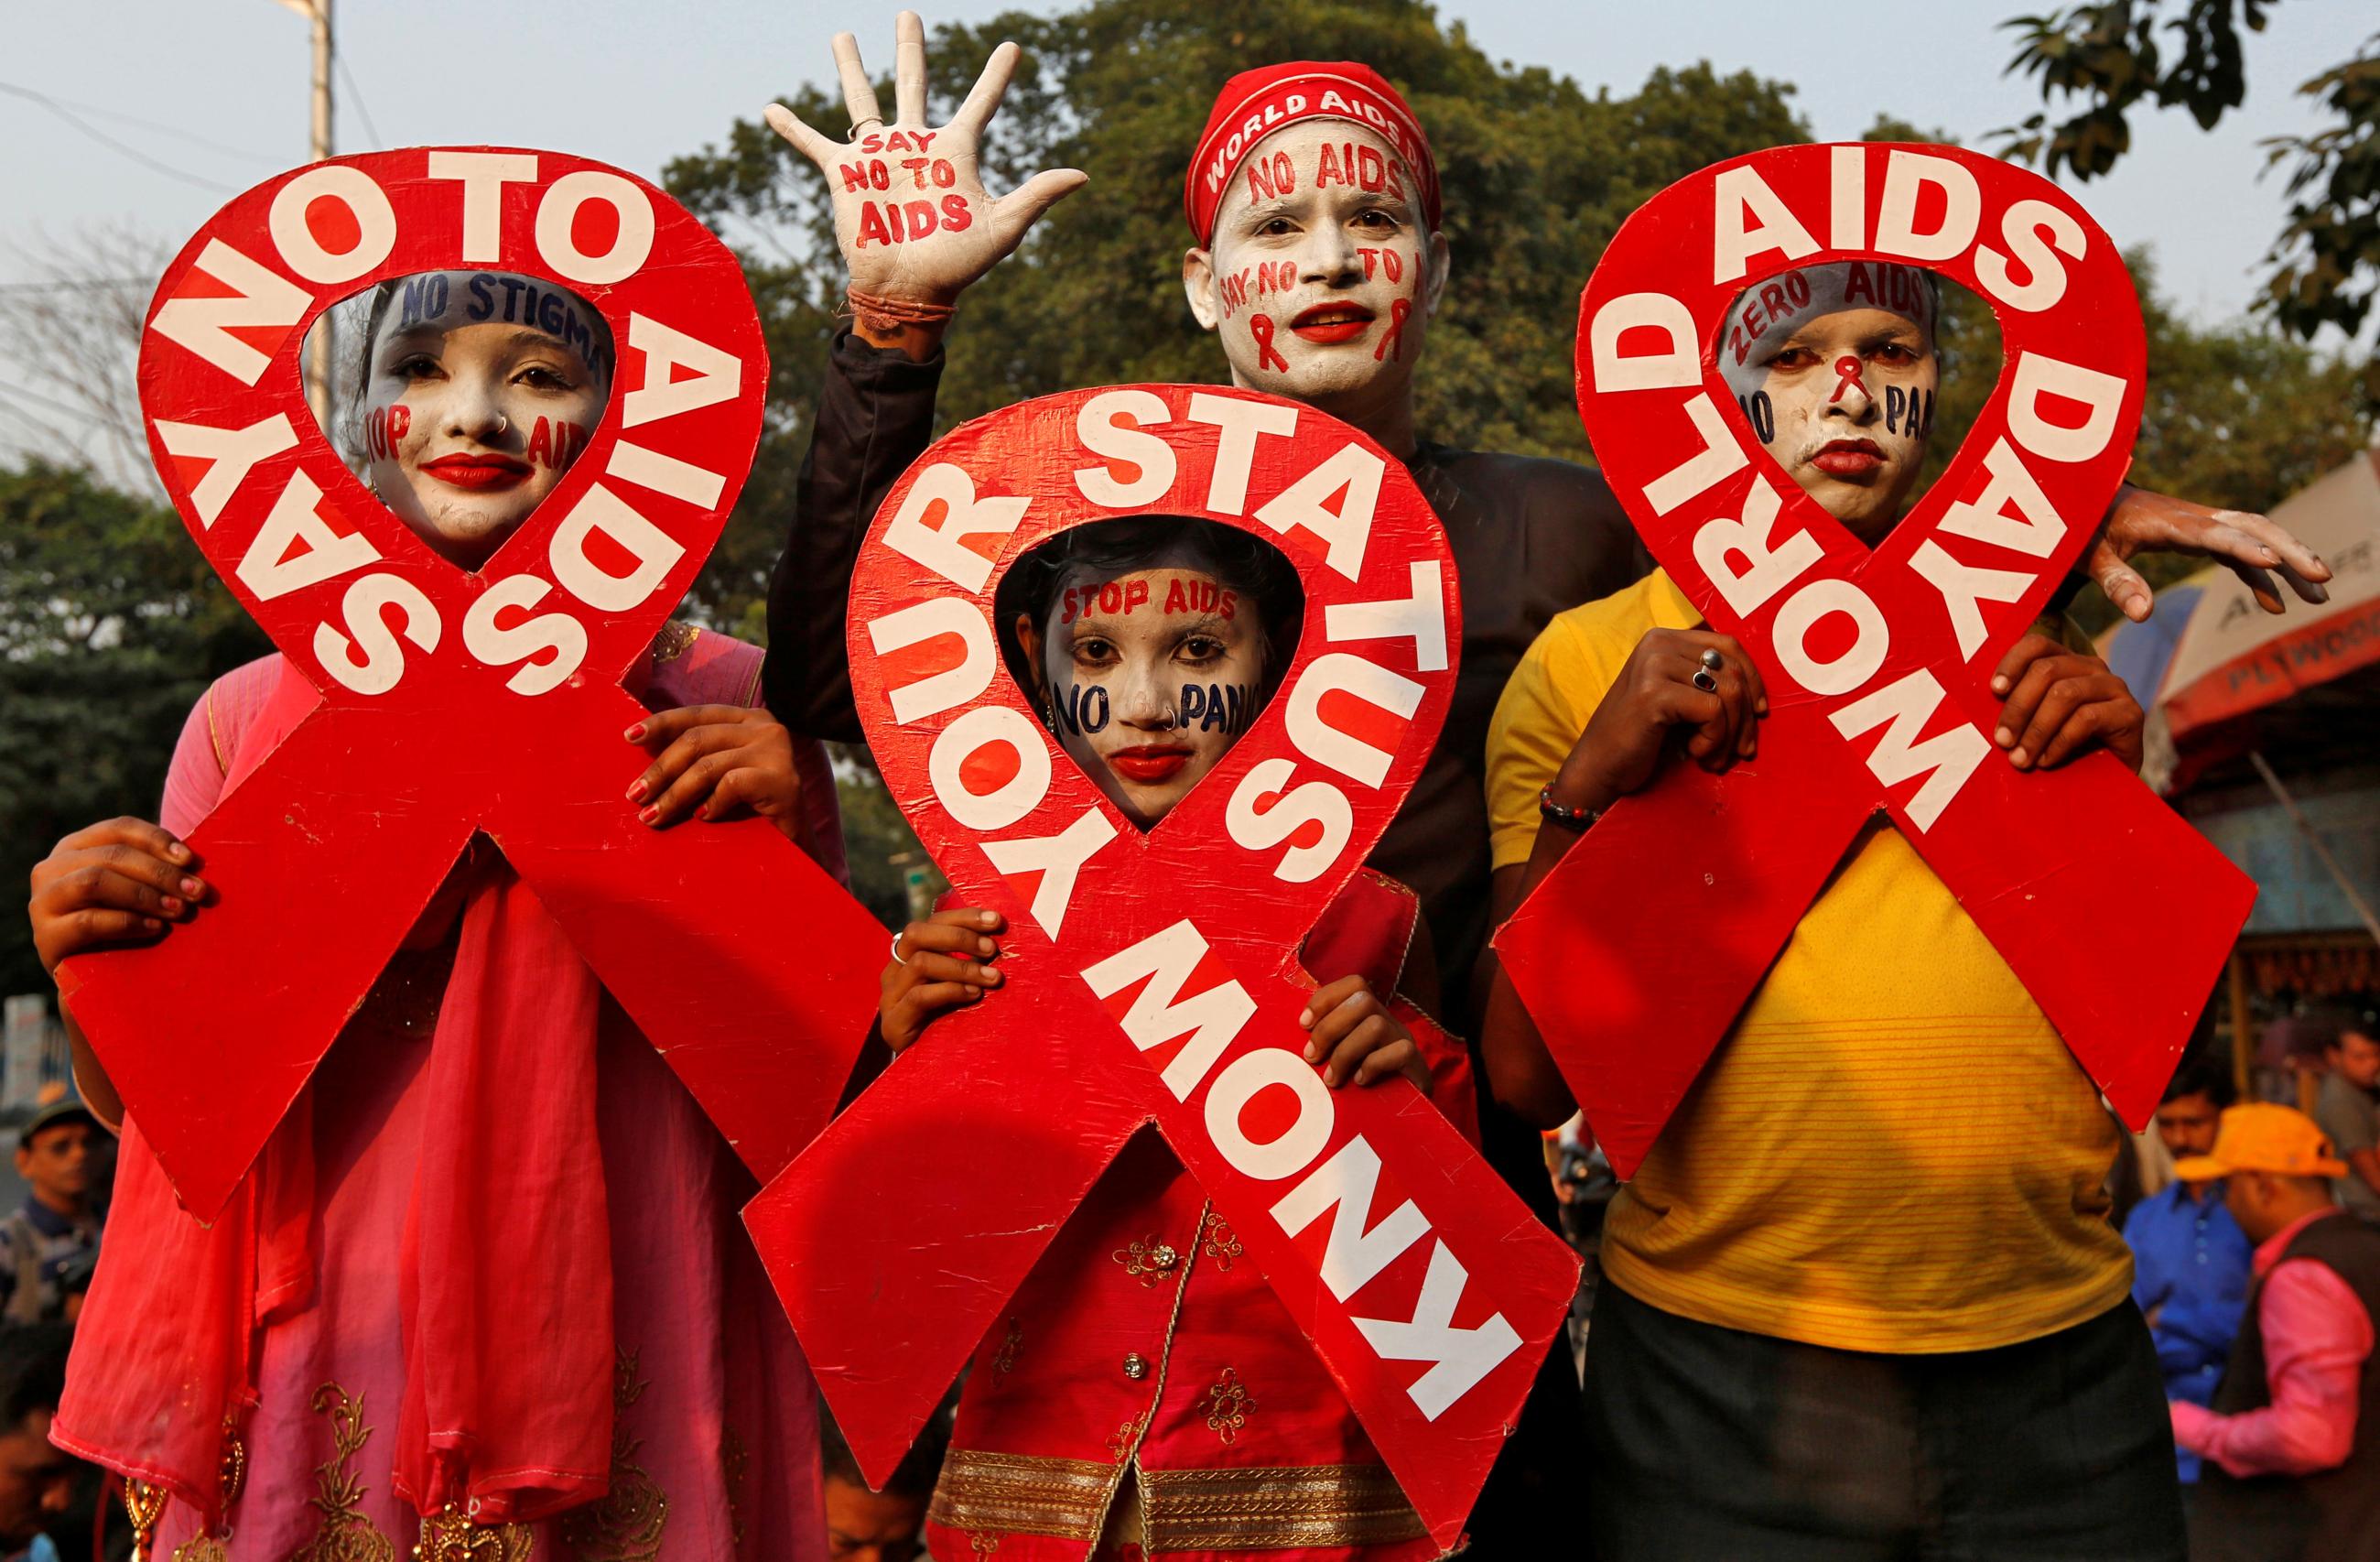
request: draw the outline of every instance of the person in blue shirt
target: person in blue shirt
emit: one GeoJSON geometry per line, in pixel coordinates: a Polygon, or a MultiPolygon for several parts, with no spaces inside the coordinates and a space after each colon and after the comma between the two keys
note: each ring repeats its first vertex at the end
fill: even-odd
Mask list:
{"type": "MultiPolygon", "coordinates": [[[[2132,1298],[2149,1323],[2169,1398],[2208,1405],[2242,1318],[2251,1275],[2252,1246],[2226,1208],[2220,1179],[2204,1183],[2172,1182],[2131,1209],[2123,1232],[2136,1260],[2132,1298]]],[[[2155,1118],[2160,1139],[2174,1158],[2211,1153],[2222,1111],[2237,1094],[2228,1073],[2209,1060],[2186,1061],[2168,1086],[2155,1118]]],[[[2178,1473],[2187,1491],[2199,1478],[2198,1456],[2177,1448],[2178,1473]]]]}

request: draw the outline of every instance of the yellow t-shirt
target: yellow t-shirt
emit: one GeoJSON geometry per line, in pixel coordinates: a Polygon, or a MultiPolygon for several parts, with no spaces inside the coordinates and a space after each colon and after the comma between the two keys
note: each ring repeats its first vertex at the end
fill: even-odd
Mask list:
{"type": "MultiPolygon", "coordinates": [[[[2033,1338],[2086,1320],[2121,1300],[2131,1286],[2131,1255],[2108,1220],[2103,1181],[2120,1143],[2118,1126],[2046,1017],[1948,889],[1881,814],[1850,849],[1606,1219],[1602,1263],[1609,1277],[1641,1300],[1705,1323],[1840,1348],[1907,1353],[1981,1349],[2033,1338]]],[[[1556,617],[1521,661],[1496,710],[1487,750],[1495,865],[1525,862],[1539,822],[1537,800],[1646,629],[1699,628],[1702,617],[1662,572],[1633,588],[1556,617]]]]}

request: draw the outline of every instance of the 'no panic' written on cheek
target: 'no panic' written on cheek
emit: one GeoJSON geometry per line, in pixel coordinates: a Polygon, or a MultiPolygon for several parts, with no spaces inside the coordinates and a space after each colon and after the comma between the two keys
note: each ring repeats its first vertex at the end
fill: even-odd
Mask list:
{"type": "Polygon", "coordinates": [[[883,192],[885,200],[865,199],[861,206],[856,243],[859,248],[917,240],[938,231],[961,232],[970,227],[974,216],[965,195],[951,192],[957,182],[956,166],[947,158],[930,155],[931,143],[939,132],[924,129],[868,135],[858,143],[862,160],[837,165],[844,192],[883,192]]]}
{"type": "MultiPolygon", "coordinates": [[[[722,422],[689,415],[743,397],[744,359],[694,333],[735,330],[716,296],[642,280],[655,250],[656,207],[645,189],[621,174],[582,165],[541,182],[539,153],[439,149],[313,165],[229,207],[169,275],[173,291],[155,306],[143,340],[143,403],[167,469],[188,491],[184,511],[209,554],[268,621],[300,615],[285,651],[308,644],[325,676],[357,694],[382,695],[400,685],[412,652],[426,659],[444,644],[447,616],[459,615],[462,649],[480,665],[514,669],[504,687],[520,695],[541,695],[570,679],[608,628],[652,615],[654,599],[690,551],[708,552],[739,452],[722,422]],[[384,555],[366,517],[345,514],[304,467],[322,449],[319,430],[303,442],[285,407],[300,404],[297,385],[258,383],[306,318],[382,275],[483,267],[522,271],[628,305],[622,337],[637,362],[604,425],[638,433],[612,442],[593,480],[554,496],[570,506],[548,539],[542,563],[468,592],[452,566],[425,564],[393,515],[371,506],[396,555],[384,555]],[[344,581],[344,592],[303,632],[320,589],[344,581]],[[407,170],[384,183],[363,165],[407,170]],[[670,311],[687,330],[643,311],[670,311]]],[[[384,459],[409,431],[411,413],[399,404],[365,420],[366,449],[384,459]]],[[[560,468],[590,439],[578,424],[546,426],[535,458],[560,468]]],[[[548,311],[516,284],[517,318],[539,321],[548,311]]],[[[539,296],[568,314],[558,291],[539,296]]],[[[491,317],[506,305],[490,289],[491,317]]]]}

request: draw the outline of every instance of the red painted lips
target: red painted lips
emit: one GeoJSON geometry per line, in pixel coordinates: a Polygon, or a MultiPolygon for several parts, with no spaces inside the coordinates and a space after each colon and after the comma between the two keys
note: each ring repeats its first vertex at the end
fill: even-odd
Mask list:
{"type": "Polygon", "coordinates": [[[1377,317],[1368,308],[1350,303],[1327,303],[1310,307],[1290,321],[1290,329],[1301,338],[1319,344],[1330,345],[1346,342],[1365,335],[1377,317]]]}
{"type": "Polygon", "coordinates": [[[453,454],[421,465],[421,470],[452,485],[472,491],[485,491],[510,487],[528,478],[533,469],[527,463],[507,456],[490,452],[453,454]]]}

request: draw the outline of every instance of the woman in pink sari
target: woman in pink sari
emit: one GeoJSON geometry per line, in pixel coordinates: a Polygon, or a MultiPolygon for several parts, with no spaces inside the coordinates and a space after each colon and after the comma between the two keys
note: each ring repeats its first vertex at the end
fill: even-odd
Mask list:
{"type": "MultiPolygon", "coordinates": [[[[609,998],[531,894],[482,838],[458,863],[219,1219],[203,1226],[183,1210],[68,1014],[84,1094],[125,1136],[117,1197],[53,1438],[126,1477],[135,1515],[180,1562],[389,1559],[410,1553],[428,1562],[823,1556],[813,1385],[736,1218],[751,1178],[654,1049],[609,998]]],[[[492,274],[450,273],[437,287],[389,283],[370,295],[361,355],[337,433],[381,498],[443,556],[475,569],[556,485],[608,396],[613,348],[600,317],[566,295],[526,322],[474,311],[492,274]]],[[[176,751],[158,823],[121,818],[68,836],[36,872],[30,914],[43,960],[158,938],[208,911],[203,869],[181,840],[315,703],[314,689],[276,654],[221,677],[193,709],[176,751]]],[[[672,623],[627,681],[654,714],[625,735],[655,756],[623,803],[653,827],[759,812],[841,875],[840,828],[825,754],[757,710],[759,650],[672,623]]]]}

